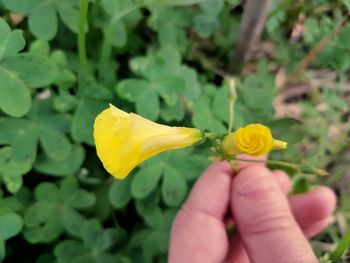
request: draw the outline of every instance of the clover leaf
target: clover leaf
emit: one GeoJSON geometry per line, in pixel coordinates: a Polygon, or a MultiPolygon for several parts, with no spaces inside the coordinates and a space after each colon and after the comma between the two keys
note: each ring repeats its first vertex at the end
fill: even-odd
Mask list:
{"type": "Polygon", "coordinates": [[[79,1],[75,0],[55,0],[51,1],[41,0],[33,0],[29,1],[17,0],[3,0],[2,2],[4,6],[10,10],[10,11],[22,14],[28,14],[29,16],[28,20],[29,28],[33,35],[40,39],[47,40],[52,40],[56,36],[58,28],[58,15],[59,15],[64,24],[73,32],[77,33],[77,29],[79,13],[79,1]]]}
{"type": "Polygon", "coordinates": [[[142,169],[138,171],[132,179],[131,186],[131,192],[134,198],[139,199],[145,199],[155,190],[161,180],[162,198],[165,203],[170,206],[176,206],[180,205],[184,198],[187,191],[187,180],[191,180],[197,177],[207,164],[207,159],[204,157],[199,155],[193,154],[191,149],[187,149],[183,150],[178,150],[164,153],[149,160],[142,165],[142,169]],[[192,172],[189,176],[187,168],[190,168],[192,172]]]}
{"type": "MultiPolygon", "coordinates": [[[[0,201],[1,205],[0,214],[0,262],[4,259],[6,255],[5,245],[5,241],[17,235],[22,231],[23,225],[23,221],[22,217],[18,214],[16,212],[18,209],[23,207],[23,204],[21,203],[14,197],[1,198],[0,201]]],[[[1,163],[1,153],[0,154],[0,165],[1,163]]],[[[1,148],[0,151],[1,152],[1,148]]]]}
{"type": "Polygon", "coordinates": [[[170,47],[161,49],[156,55],[150,55],[144,58],[138,58],[130,62],[131,67],[134,72],[143,78],[130,78],[122,81],[116,86],[116,91],[121,98],[134,102],[136,107],[136,112],[149,119],[153,120],[157,120],[160,116],[167,121],[175,120],[179,121],[183,119],[185,110],[182,104],[180,93],[184,95],[186,99],[193,100],[199,96],[200,92],[200,88],[195,71],[181,64],[180,58],[178,52],[170,47]]]}
{"type": "Polygon", "coordinates": [[[91,145],[94,145],[93,134],[93,125],[95,118],[103,109],[107,108],[108,104],[112,98],[112,93],[105,87],[101,85],[96,83],[95,81],[90,81],[92,82],[85,83],[83,87],[79,91],[78,95],[79,101],[73,117],[71,128],[71,133],[74,140],[78,142],[84,142],[91,145]]]}
{"type": "MultiPolygon", "coordinates": [[[[16,192],[22,184],[22,180],[21,176],[29,171],[32,167],[37,155],[39,145],[47,157],[56,161],[62,161],[69,157],[72,150],[72,146],[65,134],[68,130],[71,120],[70,114],[58,114],[53,112],[51,99],[46,100],[35,100],[32,109],[26,118],[17,119],[15,118],[0,118],[0,124],[2,128],[0,131],[0,144],[9,145],[2,150],[4,165],[0,168],[0,172],[9,191],[16,192]]],[[[69,161],[66,166],[70,165],[69,161]]]]}
{"type": "Polygon", "coordinates": [[[126,239],[126,231],[120,228],[112,228],[104,229],[96,219],[86,220],[82,227],[81,241],[68,239],[59,243],[55,248],[54,253],[59,263],[79,263],[86,262],[97,263],[104,262],[108,263],[119,262],[120,256],[116,255],[113,253],[109,252],[113,245],[126,239]],[[94,250],[94,254],[90,252],[94,250]]]}
{"type": "Polygon", "coordinates": [[[45,86],[51,84],[56,74],[56,67],[52,64],[50,60],[40,55],[36,55],[28,53],[17,54],[25,47],[25,42],[21,30],[17,30],[11,31],[10,28],[4,20],[0,17],[0,83],[3,83],[0,86],[0,109],[11,116],[20,117],[26,114],[29,110],[31,106],[31,96],[29,88],[36,88],[45,86]]]}
{"type": "Polygon", "coordinates": [[[25,210],[24,221],[25,226],[24,235],[29,242],[34,243],[49,242],[59,237],[64,231],[74,236],[80,237],[82,233],[82,227],[86,220],[77,210],[84,210],[93,206],[95,202],[95,195],[85,190],[79,188],[77,180],[73,177],[69,177],[63,181],[59,187],[52,183],[45,182],[38,185],[35,189],[35,196],[36,202],[34,203],[25,210]]]}

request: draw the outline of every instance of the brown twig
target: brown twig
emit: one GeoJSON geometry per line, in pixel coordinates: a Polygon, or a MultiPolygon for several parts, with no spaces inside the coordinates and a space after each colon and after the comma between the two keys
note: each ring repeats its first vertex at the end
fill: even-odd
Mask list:
{"type": "Polygon", "coordinates": [[[236,49],[236,53],[231,64],[232,69],[236,71],[240,69],[245,61],[251,57],[253,50],[260,38],[266,19],[268,11],[269,4],[269,0],[247,0],[244,7],[244,12],[242,21],[241,25],[240,34],[239,40],[236,49]]]}

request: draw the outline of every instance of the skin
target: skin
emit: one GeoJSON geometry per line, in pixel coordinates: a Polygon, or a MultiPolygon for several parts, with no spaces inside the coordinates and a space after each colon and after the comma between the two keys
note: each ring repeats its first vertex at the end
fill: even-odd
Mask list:
{"type": "Polygon", "coordinates": [[[286,263],[314,263],[318,262],[307,239],[322,231],[331,221],[331,215],[336,205],[336,199],[334,193],[327,187],[318,187],[307,193],[293,196],[287,196],[291,188],[291,183],[287,174],[282,171],[270,171],[263,164],[249,163],[241,164],[240,171],[234,175],[228,162],[213,163],[197,181],[190,195],[179,212],[174,221],[170,240],[169,263],[269,263],[273,262],[286,263]],[[227,218],[234,221],[237,230],[229,236],[226,231],[227,218]]]}

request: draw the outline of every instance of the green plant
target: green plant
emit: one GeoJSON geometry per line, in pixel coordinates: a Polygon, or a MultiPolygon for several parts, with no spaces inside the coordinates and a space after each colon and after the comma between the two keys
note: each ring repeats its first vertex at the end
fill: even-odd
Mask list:
{"type": "MultiPolygon", "coordinates": [[[[171,125],[191,126],[214,133],[225,133],[228,127],[230,98],[229,81],[232,76],[226,72],[239,36],[241,8],[238,0],[53,0],[0,0],[0,138],[0,258],[5,262],[69,263],[90,262],[166,262],[167,242],[172,220],[196,179],[210,162],[202,146],[162,154],[142,164],[125,181],[117,181],[106,173],[96,155],[92,136],[93,122],[97,114],[111,103],[127,111],[133,111],[152,120],[171,125]],[[19,253],[25,249],[31,251],[27,254],[19,253]],[[19,20],[13,19],[13,14],[19,15],[19,20]]],[[[275,136],[290,143],[288,151],[275,153],[270,158],[294,162],[304,162],[334,172],[334,176],[323,178],[303,174],[287,169],[293,180],[295,192],[302,192],[317,184],[328,184],[339,190],[339,178],[345,178],[341,165],[348,165],[348,157],[342,158],[348,147],[348,107],[344,85],[346,74],[350,67],[348,62],[349,22],[345,23],[342,28],[307,66],[316,70],[326,67],[337,76],[327,85],[321,85],[297,98],[300,111],[298,118],[274,118],[277,109],[273,106],[281,91],[275,86],[276,65],[291,73],[321,39],[331,34],[334,26],[347,16],[349,3],[345,1],[296,1],[291,6],[287,0],[274,2],[271,8],[263,38],[274,45],[273,56],[266,55],[251,62],[254,74],[234,74],[238,96],[234,104],[235,111],[234,128],[253,122],[261,122],[271,127],[275,136]],[[303,37],[294,43],[287,36],[301,14],[306,14],[303,37]],[[336,129],[338,133],[333,138],[330,129],[336,129]]],[[[314,242],[314,249],[323,260],[339,260],[348,246],[349,234],[345,234],[334,224],[314,242]],[[340,246],[332,253],[323,247],[322,241],[340,246]]],[[[347,190],[342,189],[338,211],[349,224],[350,217],[345,212],[349,211],[347,190]]],[[[315,79],[308,70],[297,79],[313,84],[315,79]]],[[[279,167],[277,162],[271,167],[279,167]]]]}

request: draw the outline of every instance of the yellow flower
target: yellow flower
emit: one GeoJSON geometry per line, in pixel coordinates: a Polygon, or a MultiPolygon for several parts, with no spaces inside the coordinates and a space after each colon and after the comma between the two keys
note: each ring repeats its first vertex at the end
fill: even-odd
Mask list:
{"type": "Polygon", "coordinates": [[[137,165],[149,158],[161,152],[168,150],[181,148],[189,146],[203,139],[204,135],[201,131],[193,128],[177,127],[172,127],[159,124],[153,122],[133,113],[127,113],[117,108],[110,104],[109,108],[105,110],[96,117],[94,125],[94,138],[98,156],[102,162],[105,169],[116,178],[121,179],[125,178],[137,165]]]}
{"type": "Polygon", "coordinates": [[[236,155],[241,153],[245,153],[254,156],[258,156],[268,154],[271,150],[278,149],[287,149],[287,143],[282,141],[276,140],[273,138],[271,132],[269,128],[263,125],[259,124],[251,124],[244,127],[238,129],[237,131],[226,136],[223,141],[223,148],[225,152],[231,155],[236,155]]]}

